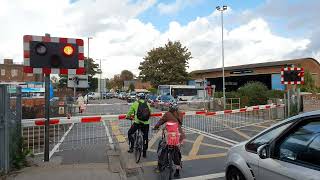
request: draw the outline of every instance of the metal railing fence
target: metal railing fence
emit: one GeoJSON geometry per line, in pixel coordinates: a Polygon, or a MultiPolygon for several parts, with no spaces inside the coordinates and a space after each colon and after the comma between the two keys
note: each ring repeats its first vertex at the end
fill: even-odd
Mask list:
{"type": "Polygon", "coordinates": [[[17,156],[21,154],[22,149],[21,130],[21,88],[16,86],[10,85],[0,85],[0,144],[1,142],[0,149],[0,173],[8,173],[14,166],[17,156]]]}
{"type": "MultiPolygon", "coordinates": [[[[124,120],[124,115],[103,115],[101,116],[88,116],[67,118],[53,119],[50,120],[50,158],[54,152],[86,148],[98,144],[113,144],[114,142],[123,143],[127,143],[127,133],[133,121],[124,120]]],[[[195,112],[185,112],[183,126],[186,130],[190,129],[194,129],[198,131],[213,134],[213,133],[233,128],[238,128],[270,121],[271,120],[280,120],[285,118],[284,106],[271,106],[267,105],[260,108],[259,106],[235,110],[231,110],[215,112],[207,112],[203,111],[195,112]]],[[[24,120],[22,126],[22,134],[24,138],[24,147],[29,149],[35,154],[39,154],[43,153],[44,145],[44,120],[36,120],[24,120]]],[[[150,130],[152,129],[164,113],[154,113],[150,120],[149,138],[154,137],[157,132],[150,130]]]]}

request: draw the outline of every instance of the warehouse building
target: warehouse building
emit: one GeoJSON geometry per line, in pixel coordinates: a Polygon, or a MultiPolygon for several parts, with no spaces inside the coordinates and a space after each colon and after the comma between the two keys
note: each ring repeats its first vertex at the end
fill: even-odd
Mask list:
{"type": "MultiPolygon", "coordinates": [[[[237,66],[225,67],[225,81],[226,91],[232,91],[236,90],[248,82],[253,81],[259,81],[263,83],[270,89],[280,90],[284,90],[285,86],[281,84],[281,68],[286,67],[293,67],[291,66],[299,67],[303,67],[305,72],[310,72],[312,76],[315,81],[316,86],[320,87],[320,66],[319,62],[315,59],[311,58],[302,58],[300,59],[287,60],[279,61],[275,61],[262,63],[241,65],[237,66]]],[[[190,85],[195,85],[200,84],[205,81],[211,85],[215,85],[216,91],[222,91],[222,68],[217,68],[215,69],[198,70],[191,72],[192,76],[192,80],[187,83],[190,85]]]]}

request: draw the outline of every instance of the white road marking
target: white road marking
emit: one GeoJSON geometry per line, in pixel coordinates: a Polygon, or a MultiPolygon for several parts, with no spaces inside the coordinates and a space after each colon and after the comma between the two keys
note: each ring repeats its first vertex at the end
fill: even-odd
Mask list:
{"type": "Polygon", "coordinates": [[[238,143],[240,142],[238,142],[233,140],[220,136],[212,134],[196,129],[188,127],[183,127],[183,128],[194,132],[202,135],[209,138],[214,139],[216,140],[232,146],[238,143]]]}
{"type": "Polygon", "coordinates": [[[108,138],[111,149],[114,150],[114,146],[112,136],[111,138],[110,132],[107,126],[107,125],[104,120],[102,120],[104,127],[105,125],[106,135],[108,138]]]}
{"type": "Polygon", "coordinates": [[[75,123],[72,123],[70,127],[69,128],[62,137],[59,141],[50,152],[49,156],[49,160],[53,155],[58,149],[65,139],[66,137],[69,133],[73,127],[75,123]]]}
{"type": "Polygon", "coordinates": [[[181,180],[205,180],[219,178],[225,177],[225,173],[223,171],[222,173],[218,173],[205,175],[201,176],[191,177],[180,179],[181,180]]]}

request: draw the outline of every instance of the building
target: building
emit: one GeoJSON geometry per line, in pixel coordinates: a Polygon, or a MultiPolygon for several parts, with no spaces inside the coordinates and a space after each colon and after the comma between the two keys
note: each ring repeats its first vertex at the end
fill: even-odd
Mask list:
{"type": "MultiPolygon", "coordinates": [[[[303,67],[306,72],[310,72],[312,75],[316,86],[320,87],[320,66],[319,62],[315,59],[311,58],[304,58],[300,59],[287,60],[271,62],[252,64],[241,65],[237,66],[225,67],[225,83],[226,91],[232,91],[236,90],[248,82],[253,81],[259,81],[265,84],[269,89],[284,90],[285,86],[281,84],[281,68],[286,67],[290,67],[294,65],[296,67],[303,67]]],[[[215,69],[198,70],[191,72],[193,80],[189,81],[188,84],[192,85],[196,85],[201,84],[205,80],[211,85],[215,85],[216,91],[222,91],[223,82],[222,79],[222,68],[217,68],[215,69]]]]}
{"type": "Polygon", "coordinates": [[[27,74],[23,72],[23,66],[25,65],[21,64],[13,63],[13,60],[11,59],[4,59],[4,63],[2,64],[0,64],[0,83],[12,83],[31,82],[36,82],[43,81],[43,77],[40,75],[31,74],[27,74]]]}
{"type": "Polygon", "coordinates": [[[131,84],[133,84],[136,90],[137,89],[148,89],[152,88],[151,83],[149,82],[143,82],[140,80],[135,79],[135,80],[124,81],[124,85],[123,89],[125,90],[129,90],[130,83],[131,84]]]}

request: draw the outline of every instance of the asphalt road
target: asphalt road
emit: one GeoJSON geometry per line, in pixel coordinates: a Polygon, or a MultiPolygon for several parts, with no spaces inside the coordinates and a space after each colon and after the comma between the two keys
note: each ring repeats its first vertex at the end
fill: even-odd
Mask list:
{"type": "MultiPolygon", "coordinates": [[[[182,147],[183,163],[183,167],[181,173],[181,178],[186,178],[197,177],[201,179],[215,179],[221,180],[225,177],[221,177],[221,173],[224,173],[226,157],[228,150],[232,145],[228,144],[225,142],[215,138],[207,137],[203,134],[186,131],[187,133],[186,141],[182,147]],[[212,177],[218,177],[216,178],[209,178],[212,177]]],[[[252,126],[248,126],[236,129],[228,129],[214,133],[212,134],[229,139],[233,141],[240,142],[244,141],[260,132],[276,122],[267,122],[252,126]]],[[[159,174],[155,173],[154,169],[156,168],[157,155],[156,153],[157,143],[160,138],[158,138],[156,142],[151,146],[148,153],[148,157],[142,161],[144,175],[145,179],[159,179],[159,174]]]]}
{"type": "MultiPolygon", "coordinates": [[[[199,177],[201,179],[224,179],[223,176],[226,154],[229,148],[238,142],[244,141],[248,139],[274,123],[274,121],[264,122],[258,117],[253,116],[249,118],[240,116],[230,115],[231,116],[217,117],[205,118],[200,116],[196,117],[189,117],[185,119],[186,133],[187,137],[182,147],[183,163],[183,168],[181,172],[181,178],[199,177]],[[241,126],[241,128],[232,128],[230,127],[241,126]],[[215,136],[208,136],[207,133],[213,134],[215,136]],[[225,139],[217,138],[215,137],[221,137],[225,139]],[[254,123],[256,125],[248,125],[254,123]]],[[[118,121],[117,119],[98,123],[78,124],[74,124],[71,128],[64,130],[64,137],[62,142],[58,149],[61,150],[53,155],[60,156],[63,164],[100,163],[107,162],[106,151],[109,145],[109,140],[107,136],[107,130],[115,140],[126,141],[127,131],[131,124],[129,121],[118,121]]],[[[141,164],[143,169],[145,179],[158,179],[160,175],[154,172],[157,162],[157,155],[156,151],[158,142],[162,136],[157,133],[150,130],[149,139],[150,137],[148,154],[147,158],[142,160],[141,164]]],[[[112,114],[122,114],[127,112],[129,107],[126,102],[118,99],[106,99],[99,104],[89,105],[84,115],[112,114]]],[[[152,126],[159,118],[153,118],[151,125],[152,126]]]]}

